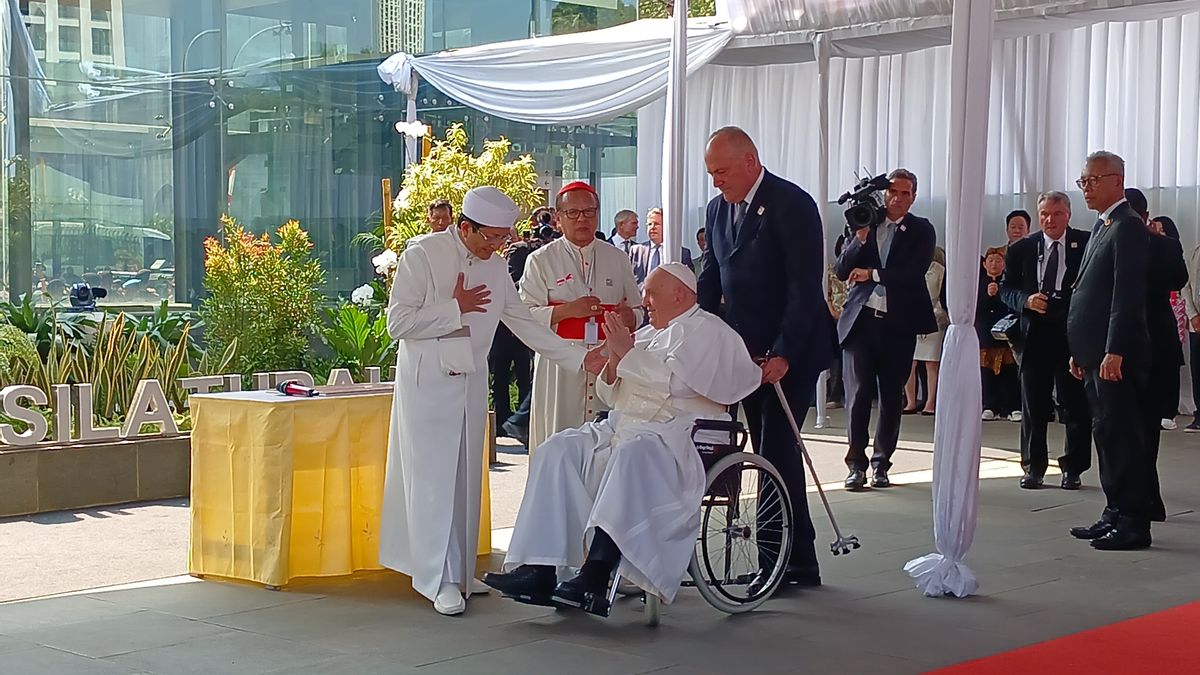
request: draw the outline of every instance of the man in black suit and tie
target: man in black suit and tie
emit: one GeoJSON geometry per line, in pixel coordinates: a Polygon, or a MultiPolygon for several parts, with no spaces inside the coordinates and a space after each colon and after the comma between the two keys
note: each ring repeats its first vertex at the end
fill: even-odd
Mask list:
{"type": "Polygon", "coordinates": [[[1077,181],[1089,208],[1100,214],[1087,247],[1068,312],[1067,328],[1072,373],[1084,382],[1093,421],[1094,439],[1101,469],[1100,480],[1108,503],[1098,523],[1070,530],[1073,537],[1088,539],[1097,550],[1129,550],[1145,548],[1151,545],[1146,437],[1147,373],[1151,363],[1146,307],[1150,246],[1148,229],[1124,198],[1124,161],[1116,154],[1100,151],[1088,156],[1081,178],[1077,181]]]}
{"type": "Polygon", "coordinates": [[[850,472],[845,482],[846,489],[857,490],[865,487],[867,466],[873,466],[872,488],[890,487],[889,471],[900,433],[903,388],[909,375],[918,336],[938,331],[924,276],[933,259],[936,245],[936,233],[930,221],[909,212],[917,190],[917,176],[904,169],[896,169],[889,174],[890,185],[885,196],[886,217],[880,226],[860,229],[849,239],[835,265],[836,277],[852,284],[837,327],[843,350],[845,384],[849,414],[849,448],[845,460],[850,472]],[[872,458],[867,457],[872,400],[874,392],[878,391],[879,413],[872,458]]]}
{"type": "Polygon", "coordinates": [[[1052,191],[1038,196],[1038,218],[1041,231],[1009,245],[1006,257],[1006,274],[999,293],[1009,309],[1020,316],[1020,333],[1010,344],[1018,356],[1022,407],[1021,449],[1024,474],[1019,483],[1021,488],[1036,489],[1042,486],[1048,463],[1047,427],[1054,412],[1053,393],[1056,387],[1066,426],[1065,453],[1057,460],[1062,473],[1061,489],[1075,490],[1081,487],[1081,474],[1091,467],[1091,419],[1082,383],[1071,375],[1066,332],[1067,310],[1089,237],[1087,232],[1070,228],[1071,206],[1069,198],[1064,192],[1052,191]]]}
{"type": "MultiPolygon", "coordinates": [[[[813,586],[821,584],[814,544],[815,534],[810,516],[805,488],[803,459],[773,386],[780,383],[796,421],[802,425],[814,397],[817,378],[831,363],[835,346],[833,322],[825,304],[822,283],[823,234],[819,212],[813,199],[801,188],[764,170],[752,139],[738,127],[725,127],[711,134],[705,153],[706,168],[721,195],[708,202],[705,222],[711,257],[698,280],[698,302],[705,311],[717,313],[724,298],[723,318],[742,336],[752,356],[763,359],[763,386],[742,402],[755,449],[778,468],[788,488],[794,520],[794,540],[784,577],[785,583],[813,586]]],[[[759,531],[760,564],[764,572],[772,568],[778,554],[772,555],[768,528],[759,531]]],[[[761,573],[754,583],[766,581],[761,573]]]]}
{"type": "MultiPolygon", "coordinates": [[[[635,279],[640,287],[644,284],[645,280],[653,270],[666,261],[663,255],[663,213],[661,208],[656,207],[650,209],[647,216],[649,242],[633,246],[630,251],[635,279]]],[[[682,256],[679,261],[690,269],[695,271],[690,250],[686,247],[682,247],[682,256]]]]}

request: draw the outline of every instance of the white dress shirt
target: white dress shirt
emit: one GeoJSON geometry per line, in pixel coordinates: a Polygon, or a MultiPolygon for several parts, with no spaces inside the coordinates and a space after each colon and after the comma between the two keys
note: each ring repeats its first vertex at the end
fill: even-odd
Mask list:
{"type": "Polygon", "coordinates": [[[1053,239],[1043,231],[1044,249],[1037,262],[1037,280],[1039,287],[1044,276],[1045,267],[1048,263],[1054,244],[1058,243],[1058,266],[1054,290],[1057,292],[1062,290],[1066,266],[1066,259],[1065,261],[1067,243],[1066,230],[1057,240],[1053,239]]]}

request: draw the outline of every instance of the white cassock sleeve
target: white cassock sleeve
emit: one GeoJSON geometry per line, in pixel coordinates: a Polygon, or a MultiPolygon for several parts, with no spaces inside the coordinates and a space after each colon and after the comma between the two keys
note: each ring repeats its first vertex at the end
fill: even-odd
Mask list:
{"type": "Polygon", "coordinates": [[[529,310],[533,318],[544,326],[551,326],[553,307],[549,306],[549,289],[541,260],[547,258],[548,254],[538,255],[531,254],[527,260],[526,265],[519,284],[520,298],[529,310]]]}
{"type": "MultiPolygon", "coordinates": [[[[564,369],[576,371],[581,370],[586,352],[583,348],[562,339],[531,313],[531,309],[524,303],[512,284],[503,284],[504,288],[503,307],[501,319],[517,338],[530,348],[555,362],[564,369]]],[[[546,306],[545,311],[552,309],[546,306]]]]}
{"type": "Polygon", "coordinates": [[[387,327],[389,335],[394,339],[433,339],[462,328],[461,315],[457,301],[452,298],[426,305],[425,292],[432,280],[431,270],[426,252],[419,247],[408,248],[400,257],[390,291],[387,313],[387,327]]]}

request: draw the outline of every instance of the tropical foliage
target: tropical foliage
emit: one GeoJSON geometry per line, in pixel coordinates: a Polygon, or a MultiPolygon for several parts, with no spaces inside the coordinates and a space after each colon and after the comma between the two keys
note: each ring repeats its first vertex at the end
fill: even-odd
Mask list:
{"type": "Polygon", "coordinates": [[[385,370],[395,362],[397,345],[387,332],[386,314],[379,307],[368,301],[359,303],[342,301],[337,307],[323,309],[324,321],[321,337],[335,355],[333,366],[349,368],[357,381],[365,380],[365,367],[379,367],[385,370]]]}
{"type": "Polygon", "coordinates": [[[312,243],[297,221],[288,221],[275,232],[276,243],[267,235],[253,236],[231,217],[223,216],[222,221],[222,239],[208,238],[205,242],[205,266],[204,285],[210,295],[202,301],[200,314],[205,323],[206,338],[210,351],[223,353],[237,343],[233,369],[247,377],[250,373],[293,369],[303,366],[309,342],[319,320],[320,287],[324,282],[324,273],[319,262],[312,254],[312,243]]]}

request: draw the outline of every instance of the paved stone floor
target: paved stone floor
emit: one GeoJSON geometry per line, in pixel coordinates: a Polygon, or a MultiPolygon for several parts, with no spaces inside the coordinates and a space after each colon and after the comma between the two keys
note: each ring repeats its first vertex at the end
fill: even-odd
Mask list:
{"type": "MultiPolygon", "coordinates": [[[[1103,505],[1094,470],[1086,475],[1082,492],[1017,490],[1016,424],[987,423],[976,542],[967,560],[982,582],[980,594],[968,599],[922,598],[901,568],[906,561],[933,550],[929,481],[931,420],[908,417],[892,489],[858,494],[830,492],[841,525],[861,537],[864,548],[847,557],[822,556],[824,588],[780,593],[755,613],[730,617],[711,609],[693,590],[684,590],[675,604],[665,608],[661,627],[645,627],[639,601],[623,600],[608,620],[529,607],[492,597],[475,598],[462,618],[441,618],[395,574],[380,571],[345,579],[304,581],[277,593],[246,585],[173,577],[148,585],[93,590],[66,596],[0,604],[0,673],[573,673],[916,673],[1200,599],[1200,494],[1194,489],[1200,436],[1166,433],[1160,469],[1171,519],[1155,529],[1155,547],[1138,553],[1100,553],[1065,534],[1070,525],[1092,522],[1103,505]]],[[[840,427],[818,430],[809,442],[824,480],[834,484],[842,477],[840,427]]],[[[510,453],[502,456],[511,485],[497,488],[496,498],[519,492],[525,457],[510,453]]],[[[0,550],[29,545],[11,538],[13,522],[0,522],[0,550]]],[[[820,551],[832,537],[826,518],[814,510],[820,551]]],[[[5,584],[18,580],[4,570],[5,584]]]]}

